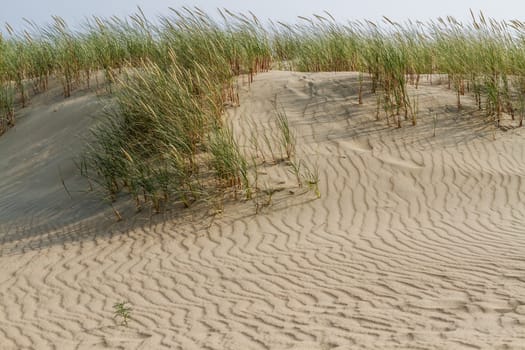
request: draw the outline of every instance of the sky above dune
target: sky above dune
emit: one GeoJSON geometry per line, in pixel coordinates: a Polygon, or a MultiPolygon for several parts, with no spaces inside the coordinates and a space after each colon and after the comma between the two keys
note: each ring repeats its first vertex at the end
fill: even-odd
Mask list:
{"type": "Polygon", "coordinates": [[[305,0],[299,1],[277,0],[192,0],[180,1],[156,0],[16,0],[12,1],[2,0],[3,4],[0,8],[0,25],[5,32],[5,22],[17,29],[25,28],[24,17],[40,24],[51,22],[51,15],[59,15],[72,25],[82,22],[84,18],[94,15],[101,16],[126,16],[135,12],[139,5],[150,18],[167,13],[169,7],[179,8],[183,6],[192,7],[196,6],[211,14],[215,14],[217,8],[225,8],[239,12],[251,11],[262,19],[281,20],[294,23],[298,16],[308,16],[328,11],[339,21],[366,19],[378,21],[384,16],[396,21],[434,19],[438,17],[453,16],[462,21],[469,21],[471,9],[476,12],[483,11],[486,16],[498,19],[516,19],[525,20],[525,2],[517,0],[436,0],[429,1],[413,0],[356,0],[305,0]]]}

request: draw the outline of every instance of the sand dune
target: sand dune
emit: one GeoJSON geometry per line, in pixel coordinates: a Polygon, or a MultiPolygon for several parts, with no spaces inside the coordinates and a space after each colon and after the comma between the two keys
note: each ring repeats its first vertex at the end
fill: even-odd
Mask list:
{"type": "MultiPolygon", "coordinates": [[[[65,101],[44,95],[25,111],[17,126],[0,139],[0,349],[411,349],[525,349],[525,227],[525,142],[523,129],[496,130],[476,113],[456,113],[454,94],[441,85],[425,83],[411,94],[419,96],[420,114],[417,126],[388,127],[384,116],[375,120],[375,97],[365,93],[363,106],[357,100],[357,75],[353,73],[295,73],[275,71],[259,75],[252,86],[243,88],[240,107],[228,112],[242,145],[249,146],[251,124],[263,128],[272,117],[276,95],[298,136],[298,157],[319,168],[321,199],[297,189],[285,163],[266,169],[260,182],[292,190],[277,193],[272,206],[257,215],[249,202],[227,205],[222,216],[211,216],[196,209],[155,225],[136,217],[120,225],[112,224],[111,212],[91,194],[75,192],[86,188],[70,160],[81,148],[82,141],[100,108],[96,96],[85,92],[65,101]],[[118,326],[113,318],[113,303],[127,300],[133,309],[129,327],[118,326]],[[60,178],[73,190],[73,200],[67,196],[60,178]],[[427,109],[431,106],[437,117],[435,138],[433,116],[427,109]]],[[[464,98],[465,107],[474,103],[464,98]]]]}

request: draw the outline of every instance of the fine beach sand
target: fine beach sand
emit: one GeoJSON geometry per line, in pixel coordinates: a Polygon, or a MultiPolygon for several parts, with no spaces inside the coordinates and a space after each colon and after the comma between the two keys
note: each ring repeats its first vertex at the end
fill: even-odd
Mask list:
{"type": "Polygon", "coordinates": [[[432,85],[425,77],[419,89],[410,88],[411,97],[418,96],[419,118],[417,127],[405,120],[401,130],[388,125],[383,115],[376,121],[376,98],[365,85],[364,105],[357,104],[358,78],[356,73],[303,73],[273,71],[258,75],[252,86],[241,85],[241,107],[229,109],[227,119],[232,124],[241,144],[249,148],[252,129],[262,133],[274,113],[273,100],[277,97],[297,134],[297,158],[319,169],[321,197],[298,187],[285,162],[260,168],[260,185],[277,191],[271,205],[256,215],[252,202],[227,203],[220,214],[198,207],[151,217],[146,213],[132,215],[124,210],[126,221],[117,224],[111,210],[92,193],[71,159],[78,155],[102,107],[94,93],[79,92],[65,101],[56,90],[33,97],[31,106],[22,110],[16,126],[0,138],[0,349],[458,349],[525,349],[525,131],[508,117],[499,131],[473,111],[474,101],[468,96],[461,97],[466,110],[458,114],[455,94],[435,77],[432,85]],[[129,326],[119,326],[113,316],[113,304],[127,300],[132,309],[129,326]]]}

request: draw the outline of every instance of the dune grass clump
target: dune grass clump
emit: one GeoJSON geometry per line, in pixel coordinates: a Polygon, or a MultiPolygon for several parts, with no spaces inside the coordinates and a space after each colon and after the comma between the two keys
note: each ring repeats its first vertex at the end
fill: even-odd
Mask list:
{"type": "Polygon", "coordinates": [[[2,51],[2,60],[1,58],[3,68],[2,77],[4,83],[14,83],[19,94],[19,99],[23,108],[25,107],[27,98],[26,86],[25,81],[30,66],[30,62],[27,58],[28,52],[28,47],[26,44],[25,39],[21,38],[17,38],[13,40],[3,40],[2,51]]]}
{"type": "Polygon", "coordinates": [[[80,74],[82,70],[80,66],[82,61],[81,58],[83,54],[82,49],[82,43],[68,27],[65,21],[59,17],[55,17],[55,23],[46,32],[54,47],[56,68],[63,88],[63,94],[65,98],[70,97],[75,82],[80,80],[80,74]]]}
{"type": "Polygon", "coordinates": [[[48,90],[50,77],[56,79],[62,84],[64,97],[69,97],[74,90],[82,86],[90,87],[91,79],[95,73],[101,70],[105,72],[105,82],[112,82],[116,76],[114,72],[121,73],[126,68],[142,66],[148,60],[159,59],[158,44],[154,37],[157,29],[145,17],[140,8],[138,13],[126,19],[116,17],[106,18],[92,17],[80,26],[81,30],[73,30],[62,18],[54,16],[52,24],[41,26],[26,20],[27,28],[17,33],[7,24],[7,35],[0,38],[0,82],[13,82],[18,95],[17,100],[23,108],[29,103],[30,92],[38,93],[48,90]]]}
{"type": "MultiPolygon", "coordinates": [[[[246,198],[251,196],[247,162],[233,136],[231,129],[225,126],[222,114],[227,103],[239,104],[235,86],[238,75],[246,74],[250,83],[256,73],[269,69],[271,54],[266,32],[255,16],[251,18],[229,12],[221,13],[225,22],[220,24],[201,11],[184,8],[180,10],[172,9],[172,15],[161,17],[159,27],[154,27],[142,17],[135,18],[132,34],[118,34],[118,28],[126,28],[129,24],[115,21],[109,32],[104,21],[90,31],[89,40],[111,46],[103,40],[127,38],[126,46],[141,63],[138,68],[128,68],[124,75],[115,79],[114,101],[115,105],[108,119],[93,131],[93,141],[88,147],[82,163],[93,181],[98,183],[110,201],[114,201],[120,193],[126,193],[133,197],[138,210],[147,202],[158,212],[165,203],[181,201],[187,207],[193,202],[232,189],[235,195],[240,191],[246,191],[246,198]]],[[[117,56],[101,63],[103,67],[115,67],[114,62],[131,62],[133,57],[121,58],[117,56]]]]}
{"type": "Polygon", "coordinates": [[[217,128],[211,133],[207,147],[210,154],[210,163],[214,170],[220,186],[232,187],[235,189],[247,189],[247,198],[249,199],[251,195],[250,184],[248,173],[248,163],[245,157],[242,153],[234,137],[232,129],[228,127],[217,128]]]}
{"type": "Polygon", "coordinates": [[[123,193],[130,195],[135,201],[137,210],[150,203],[155,211],[160,211],[167,202],[182,202],[186,207],[197,200],[212,196],[220,189],[249,190],[247,163],[229,128],[223,126],[214,104],[220,91],[214,90],[212,74],[203,67],[198,71],[189,71],[174,64],[168,70],[164,70],[152,63],[119,80],[115,97],[115,106],[106,120],[93,130],[93,138],[84,155],[83,162],[88,170],[86,175],[100,186],[110,201],[115,201],[118,194],[123,193]]]}
{"type": "Polygon", "coordinates": [[[251,19],[241,14],[237,14],[227,11],[220,13],[223,19],[223,23],[218,22],[205,13],[197,9],[192,10],[185,8],[181,10],[171,9],[173,15],[161,17],[158,31],[160,56],[159,64],[166,66],[171,64],[169,57],[173,54],[179,66],[189,70],[203,66],[213,73],[215,86],[221,90],[222,96],[215,103],[219,113],[223,111],[223,104],[227,102],[237,105],[239,101],[237,96],[234,78],[243,75],[248,75],[248,81],[252,82],[255,74],[269,70],[272,58],[272,54],[267,32],[255,16],[251,19]]]}
{"type": "Polygon", "coordinates": [[[199,71],[188,71],[174,65],[165,71],[156,64],[150,63],[139,70],[130,72],[126,77],[119,80],[118,90],[115,94],[115,105],[108,118],[93,130],[94,141],[90,145],[85,155],[84,161],[98,176],[92,176],[94,181],[100,180],[100,184],[110,199],[114,200],[117,194],[124,191],[132,195],[139,209],[142,203],[152,203],[156,210],[160,210],[161,204],[169,200],[182,200],[186,206],[193,200],[197,199],[200,187],[197,177],[199,170],[198,157],[204,147],[203,143],[209,129],[216,121],[211,104],[213,93],[205,88],[210,86],[207,73],[203,68],[199,71]]]}
{"type": "Polygon", "coordinates": [[[315,15],[313,19],[299,16],[301,22],[295,25],[286,24],[280,22],[274,26],[273,41],[272,41],[276,57],[280,60],[293,61],[293,67],[300,71],[320,72],[325,71],[360,71],[363,65],[359,54],[360,44],[360,37],[353,26],[340,26],[331,15],[326,12],[326,16],[315,15]]]}

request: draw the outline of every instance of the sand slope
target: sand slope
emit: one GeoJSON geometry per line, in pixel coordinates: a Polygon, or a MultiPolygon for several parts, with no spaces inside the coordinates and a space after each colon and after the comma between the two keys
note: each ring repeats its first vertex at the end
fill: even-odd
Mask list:
{"type": "MultiPolygon", "coordinates": [[[[102,208],[100,201],[94,195],[78,192],[88,190],[88,183],[79,176],[79,171],[74,161],[79,155],[85,141],[89,134],[89,127],[94,124],[101,113],[103,106],[99,98],[93,93],[79,92],[69,99],[64,99],[61,95],[61,89],[57,87],[48,92],[32,98],[30,106],[21,110],[17,117],[17,125],[0,139],[0,240],[3,244],[0,251],[8,250],[7,244],[17,244],[23,239],[32,239],[39,241],[48,233],[62,231],[61,241],[65,235],[74,235],[75,228],[69,227],[64,230],[66,226],[77,225],[96,214],[102,208]],[[69,196],[64,188],[62,179],[71,192],[69,196]]],[[[38,247],[43,242],[35,242],[38,247]]]]}
{"type": "Polygon", "coordinates": [[[421,111],[418,125],[394,129],[383,119],[375,121],[375,96],[365,95],[365,105],[357,105],[357,75],[352,73],[313,74],[272,72],[258,76],[255,83],[243,92],[240,107],[231,111],[229,116],[243,144],[249,146],[251,124],[263,128],[273,114],[272,100],[277,96],[298,135],[298,157],[320,168],[322,199],[296,189],[285,163],[267,169],[260,181],[294,190],[295,195],[279,192],[272,207],[255,216],[253,205],[242,203],[226,207],[223,215],[215,218],[195,210],[160,225],[144,225],[131,230],[109,224],[111,216],[106,209],[88,195],[69,199],[53,172],[58,165],[71,186],[82,186],[73,166],[65,165],[81,144],[74,135],[83,134],[97,108],[90,95],[35,106],[16,127],[0,139],[0,252],[0,349],[158,349],[525,349],[525,226],[525,147],[524,130],[496,131],[480,117],[454,112],[455,96],[443,86],[425,84],[417,92],[421,111]],[[113,316],[113,303],[128,300],[133,309],[129,327],[116,326],[113,316]],[[432,106],[438,115],[436,137],[432,137],[434,125],[426,107],[432,106]],[[52,112],[57,103],[63,105],[63,113],[52,112]],[[18,135],[36,135],[31,140],[18,135]]]}

